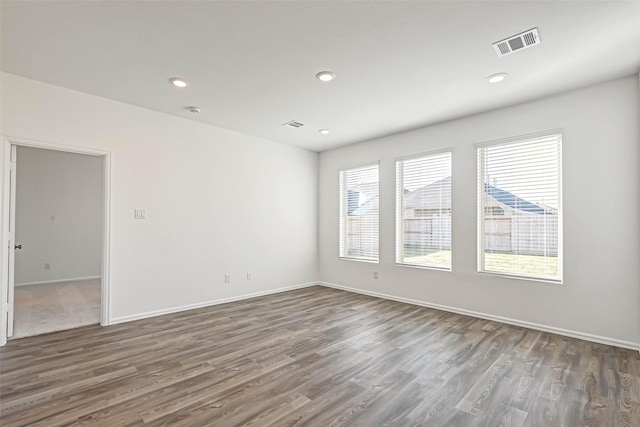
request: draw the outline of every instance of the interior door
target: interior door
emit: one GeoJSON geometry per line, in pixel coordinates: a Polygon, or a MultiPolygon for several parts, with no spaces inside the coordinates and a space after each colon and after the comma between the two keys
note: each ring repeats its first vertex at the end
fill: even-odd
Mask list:
{"type": "Polygon", "coordinates": [[[7,269],[8,275],[7,298],[7,339],[13,335],[14,313],[14,274],[15,252],[17,248],[15,242],[15,223],[16,201],[16,146],[11,144],[10,153],[10,165],[8,177],[9,183],[8,188],[9,192],[8,227],[8,262],[7,269]]]}

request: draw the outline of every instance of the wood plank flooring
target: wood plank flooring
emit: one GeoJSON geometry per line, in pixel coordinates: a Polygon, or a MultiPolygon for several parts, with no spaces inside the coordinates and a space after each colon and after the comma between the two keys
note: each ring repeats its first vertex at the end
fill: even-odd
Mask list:
{"type": "Polygon", "coordinates": [[[233,426],[543,426],[640,426],[640,357],[636,352],[449,313],[320,287],[310,288],[107,327],[92,326],[11,341],[0,349],[0,425],[4,426],[233,426]]]}

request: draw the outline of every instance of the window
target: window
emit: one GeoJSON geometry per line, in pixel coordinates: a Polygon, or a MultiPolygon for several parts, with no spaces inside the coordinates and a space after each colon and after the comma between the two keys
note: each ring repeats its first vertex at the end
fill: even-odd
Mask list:
{"type": "Polygon", "coordinates": [[[340,243],[339,254],[341,258],[371,261],[378,262],[379,245],[379,168],[377,164],[353,169],[340,171],[340,243]]]}
{"type": "Polygon", "coordinates": [[[478,159],[478,271],[496,273],[561,282],[561,170],[561,134],[554,133],[504,142],[481,144],[477,147],[478,159]]]}
{"type": "Polygon", "coordinates": [[[451,152],[447,151],[396,161],[396,228],[396,263],[451,270],[451,152]]]}

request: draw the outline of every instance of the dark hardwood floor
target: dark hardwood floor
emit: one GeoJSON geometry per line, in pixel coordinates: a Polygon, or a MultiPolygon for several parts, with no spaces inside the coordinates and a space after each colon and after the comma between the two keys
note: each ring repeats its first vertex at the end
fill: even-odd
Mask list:
{"type": "Polygon", "coordinates": [[[321,287],[310,288],[107,327],[92,326],[12,341],[0,349],[0,425],[5,426],[32,426],[95,425],[111,427],[134,425],[165,426],[487,426],[640,426],[640,358],[637,352],[434,310],[321,287]]]}

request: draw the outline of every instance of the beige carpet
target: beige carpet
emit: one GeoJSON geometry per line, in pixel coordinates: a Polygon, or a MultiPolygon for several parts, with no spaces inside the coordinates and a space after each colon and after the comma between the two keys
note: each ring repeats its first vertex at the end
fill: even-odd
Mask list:
{"type": "Polygon", "coordinates": [[[15,286],[14,309],[14,331],[13,338],[24,337],[100,323],[100,306],[101,292],[100,279],[92,280],[54,283],[20,286],[15,286]]]}

